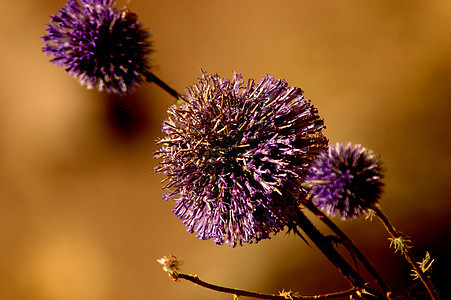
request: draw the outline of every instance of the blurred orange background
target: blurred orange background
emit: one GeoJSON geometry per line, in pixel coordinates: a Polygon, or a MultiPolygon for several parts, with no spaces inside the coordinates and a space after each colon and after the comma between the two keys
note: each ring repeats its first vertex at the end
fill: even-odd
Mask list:
{"type": "MultiPolygon", "coordinates": [[[[174,100],[155,85],[145,84],[131,97],[122,98],[87,90],[61,68],[55,67],[41,51],[46,24],[65,2],[60,0],[4,0],[0,14],[0,174],[0,299],[231,299],[231,295],[223,295],[183,282],[172,282],[155,260],[164,255],[174,254],[184,259],[183,272],[198,274],[202,279],[222,285],[269,293],[291,289],[307,296],[346,289],[349,285],[315,247],[309,247],[299,238],[281,233],[269,240],[235,249],[196,239],[170,211],[174,204],[162,201],[161,176],[152,171],[158,162],[152,158],[166,109],[174,100]]],[[[435,260],[433,278],[445,299],[445,279],[437,275],[449,265],[450,242],[450,167],[451,31],[451,2],[447,1],[234,1],[153,1],[133,0],[127,5],[151,33],[155,52],[150,57],[155,73],[181,93],[200,76],[200,68],[230,78],[234,70],[258,81],[267,73],[303,89],[324,118],[329,141],[360,143],[380,154],[386,170],[386,190],[380,204],[393,223],[414,240],[414,252],[420,260],[428,250],[435,260]]],[[[410,268],[398,253],[389,248],[388,236],[378,221],[358,220],[346,222],[335,219],[367,255],[396,292],[409,286],[410,268]]],[[[315,220],[321,231],[326,229],[315,220]]],[[[118,0],[119,8],[126,4],[118,0]]]]}

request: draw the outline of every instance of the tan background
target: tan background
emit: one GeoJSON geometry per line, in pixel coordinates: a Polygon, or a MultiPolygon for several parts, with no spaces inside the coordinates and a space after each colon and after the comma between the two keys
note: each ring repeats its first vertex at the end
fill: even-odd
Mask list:
{"type": "MultiPolygon", "coordinates": [[[[227,246],[215,246],[212,241],[200,241],[186,232],[183,224],[171,214],[172,204],[161,200],[161,176],[154,174],[153,169],[157,163],[152,157],[166,108],[173,100],[156,86],[147,84],[126,100],[83,88],[61,68],[53,66],[40,50],[46,22],[66,2],[59,0],[1,0],[0,25],[0,268],[0,299],[232,299],[183,282],[171,282],[156,262],[157,258],[171,253],[184,258],[183,270],[209,281],[231,286],[270,293],[291,289],[306,295],[329,292],[348,287],[347,283],[317,249],[308,247],[298,238],[282,234],[258,244],[233,249],[227,246]]],[[[330,143],[350,141],[363,144],[381,154],[386,170],[386,192],[380,203],[392,220],[416,242],[415,253],[420,257],[428,249],[436,260],[435,275],[449,263],[450,216],[449,103],[451,92],[451,6],[449,1],[210,1],[167,1],[133,0],[128,6],[151,32],[156,52],[151,57],[155,73],[179,91],[195,81],[200,69],[230,77],[234,69],[257,80],[267,73],[303,88],[325,119],[330,143]]],[[[347,223],[336,221],[357,242],[396,290],[407,288],[409,268],[388,246],[387,236],[380,223],[360,220],[347,223]]],[[[435,277],[440,288],[446,280],[435,277]]]]}

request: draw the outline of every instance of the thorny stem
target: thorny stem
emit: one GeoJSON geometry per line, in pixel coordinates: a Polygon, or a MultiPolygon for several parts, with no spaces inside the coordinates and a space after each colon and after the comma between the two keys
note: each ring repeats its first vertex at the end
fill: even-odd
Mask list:
{"type": "Polygon", "coordinates": [[[374,268],[349,237],[334,223],[322,212],[311,202],[308,202],[304,205],[313,213],[324,223],[340,238],[346,243],[345,245],[353,255],[355,254],[369,273],[376,281],[379,286],[383,289],[383,290],[389,299],[391,294],[390,289],[387,284],[374,268]]]}
{"type": "Polygon", "coordinates": [[[195,274],[174,273],[172,276],[174,280],[183,279],[194,283],[205,288],[224,293],[232,294],[238,296],[251,297],[261,299],[274,299],[279,300],[294,299],[330,299],[353,295],[353,294],[358,293],[359,289],[356,287],[343,291],[320,295],[310,296],[301,296],[296,293],[286,293],[286,295],[280,294],[282,295],[267,294],[243,290],[234,288],[230,288],[217,285],[206,282],[202,280],[195,274]]]}
{"type": "Polygon", "coordinates": [[[315,244],[319,249],[334,265],[352,285],[354,287],[359,287],[366,292],[366,296],[370,299],[387,299],[387,297],[382,295],[375,289],[368,284],[349,264],[334,247],[331,240],[322,234],[303,213],[301,209],[297,209],[296,223],[315,244]]]}
{"type": "MultiPolygon", "coordinates": [[[[410,264],[418,275],[420,279],[426,288],[432,300],[436,300],[440,299],[439,295],[437,291],[431,281],[418,266],[412,253],[407,246],[404,250],[404,255],[406,259],[410,264]]],[[[390,222],[388,218],[382,211],[378,204],[372,208],[372,209],[376,215],[381,221],[392,238],[395,239],[402,237],[402,235],[390,222]]]]}
{"type": "Polygon", "coordinates": [[[147,82],[152,82],[156,84],[165,91],[178,100],[180,100],[181,95],[176,91],[156,76],[156,75],[149,71],[148,73],[143,74],[146,78],[147,82]]]}

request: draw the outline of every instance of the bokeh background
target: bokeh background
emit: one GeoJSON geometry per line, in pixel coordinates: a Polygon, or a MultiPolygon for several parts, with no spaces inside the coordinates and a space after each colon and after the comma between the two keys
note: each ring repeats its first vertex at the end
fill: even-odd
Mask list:
{"type": "MultiPolygon", "coordinates": [[[[299,238],[281,233],[270,240],[233,249],[228,246],[215,246],[212,241],[200,241],[190,234],[171,212],[172,203],[162,201],[161,177],[152,171],[158,162],[152,158],[166,109],[174,100],[155,85],[144,84],[133,96],[122,98],[87,90],[60,68],[55,67],[41,51],[45,25],[65,0],[1,0],[0,23],[0,272],[0,299],[231,299],[231,295],[223,295],[183,282],[170,281],[155,259],[174,253],[184,259],[184,272],[198,274],[202,279],[228,286],[271,293],[286,289],[308,295],[332,292],[349,286],[315,247],[309,247],[299,238]]],[[[386,169],[386,189],[381,204],[393,223],[413,239],[418,260],[428,251],[435,260],[433,278],[445,299],[446,276],[438,274],[449,266],[450,240],[450,165],[451,1],[288,1],[134,0],[127,4],[151,33],[155,52],[150,56],[154,72],[178,91],[195,82],[201,69],[230,78],[234,70],[258,81],[267,73],[302,88],[324,117],[330,142],[351,142],[364,144],[381,155],[386,169]]],[[[368,256],[396,292],[408,288],[410,269],[398,253],[393,253],[382,225],[376,220],[337,221],[368,256]]],[[[320,229],[326,229],[315,220],[320,229]]]]}

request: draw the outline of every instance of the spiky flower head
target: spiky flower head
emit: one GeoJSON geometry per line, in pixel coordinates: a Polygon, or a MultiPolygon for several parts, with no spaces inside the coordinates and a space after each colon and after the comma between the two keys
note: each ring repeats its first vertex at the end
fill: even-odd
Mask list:
{"type": "Polygon", "coordinates": [[[309,192],[315,205],[329,215],[333,216],[338,213],[342,219],[354,218],[358,217],[376,204],[382,192],[383,185],[381,181],[383,176],[379,157],[370,150],[360,145],[353,145],[349,143],[345,145],[338,143],[329,147],[328,151],[323,152],[312,165],[306,178],[307,185],[309,186],[309,192]]]}
{"type": "Polygon", "coordinates": [[[98,89],[121,94],[131,93],[142,81],[141,75],[149,71],[149,66],[145,57],[150,51],[150,43],[146,40],[150,34],[141,28],[141,23],[137,21],[137,16],[125,9],[117,10],[115,0],[69,0],[60,10],[58,15],[52,15],[50,23],[46,26],[47,34],[42,37],[45,43],[43,50],[47,55],[53,55],[51,61],[57,66],[65,66],[67,71],[90,89],[98,85],[98,89]]]}
{"type": "Polygon", "coordinates": [[[290,86],[283,80],[276,80],[267,74],[257,85],[251,78],[244,87],[241,74],[234,73],[232,80],[204,73],[197,83],[187,89],[181,106],[172,105],[168,110],[168,118],[163,124],[164,138],[158,141],[162,148],[155,153],[162,161],[155,171],[167,174],[165,187],[172,191],[165,194],[164,199],[175,197],[176,206],[172,211],[187,227],[188,232],[197,232],[197,237],[203,240],[213,238],[216,244],[226,243],[234,247],[238,244],[256,242],[282,230],[290,221],[305,193],[300,183],[316,155],[327,146],[327,140],[322,134],[324,124],[317,111],[303,95],[303,90],[290,86]]]}

